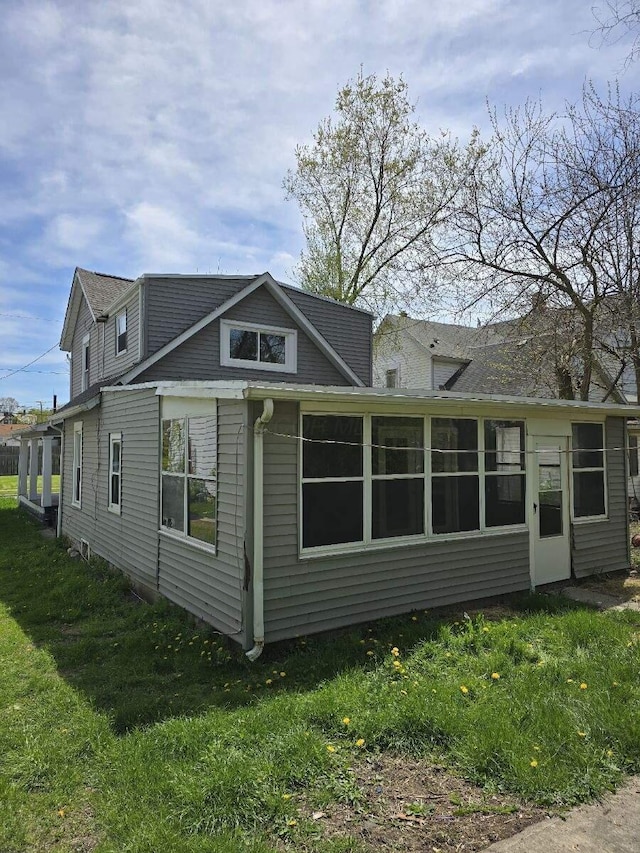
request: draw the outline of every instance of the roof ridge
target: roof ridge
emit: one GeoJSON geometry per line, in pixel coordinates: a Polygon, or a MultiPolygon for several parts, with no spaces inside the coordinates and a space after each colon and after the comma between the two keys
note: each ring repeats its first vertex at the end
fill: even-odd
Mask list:
{"type": "Polygon", "coordinates": [[[109,273],[105,273],[78,267],[78,272],[84,272],[92,274],[97,276],[120,280],[134,283],[133,282],[136,280],[122,276],[114,275],[109,273]]]}

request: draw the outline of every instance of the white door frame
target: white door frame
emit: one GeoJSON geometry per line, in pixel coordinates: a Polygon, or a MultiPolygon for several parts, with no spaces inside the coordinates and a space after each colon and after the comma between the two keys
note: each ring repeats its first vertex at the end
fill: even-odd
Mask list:
{"type": "Polygon", "coordinates": [[[537,586],[558,581],[567,580],[571,577],[571,537],[569,441],[571,426],[567,423],[548,421],[533,421],[528,424],[527,448],[528,452],[528,507],[527,516],[530,535],[530,574],[532,590],[537,586]],[[538,455],[536,451],[539,446],[557,447],[560,452],[560,464],[562,495],[562,510],[563,526],[562,535],[540,538],[539,533],[540,514],[539,505],[539,478],[538,455]]]}

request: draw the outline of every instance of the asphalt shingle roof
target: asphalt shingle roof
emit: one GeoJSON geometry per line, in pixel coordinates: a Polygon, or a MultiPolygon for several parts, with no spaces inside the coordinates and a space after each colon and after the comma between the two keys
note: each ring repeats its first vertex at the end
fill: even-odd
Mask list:
{"type": "Polygon", "coordinates": [[[133,284],[133,280],[99,273],[77,268],[77,274],[94,315],[99,316],[105,313],[112,303],[133,284]]]}

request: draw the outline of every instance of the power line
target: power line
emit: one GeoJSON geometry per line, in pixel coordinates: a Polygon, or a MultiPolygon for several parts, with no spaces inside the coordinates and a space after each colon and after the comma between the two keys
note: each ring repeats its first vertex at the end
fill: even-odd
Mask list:
{"type": "Polygon", "coordinates": [[[59,324],[64,321],[57,319],[40,317],[32,315],[27,315],[7,313],[0,312],[0,317],[4,317],[8,318],[28,320],[38,320],[46,322],[50,322],[59,324]]]}
{"type": "MultiPolygon", "coordinates": [[[[43,374],[64,375],[68,376],[70,371],[59,371],[37,370],[28,370],[22,369],[21,373],[22,372],[29,374],[43,374]]],[[[8,367],[2,367],[0,370],[8,370],[13,369],[8,367]]]]}
{"type": "Polygon", "coordinates": [[[37,357],[22,367],[11,371],[0,377],[0,381],[7,378],[25,370],[29,367],[51,352],[59,346],[58,342],[57,342],[47,350],[37,357]]]}

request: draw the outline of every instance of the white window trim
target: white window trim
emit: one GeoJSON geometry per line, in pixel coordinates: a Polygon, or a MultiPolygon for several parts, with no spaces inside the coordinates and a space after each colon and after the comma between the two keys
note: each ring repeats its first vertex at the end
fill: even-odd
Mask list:
{"type": "Polygon", "coordinates": [[[255,369],[260,370],[290,373],[297,374],[297,330],[244,322],[242,321],[220,320],[220,366],[237,367],[247,370],[255,369]],[[230,354],[230,334],[232,329],[285,336],[285,364],[279,364],[232,358],[230,354]]]}
{"type": "Polygon", "coordinates": [[[127,353],[128,345],[127,309],[125,308],[118,312],[115,317],[115,353],[116,357],[127,353]],[[127,346],[120,350],[118,344],[120,335],[119,332],[119,320],[124,316],[124,333],[127,334],[127,346]]]}
{"type": "Polygon", "coordinates": [[[167,537],[211,554],[217,554],[218,532],[218,493],[219,477],[217,472],[215,479],[216,489],[216,540],[215,544],[208,543],[194,537],[189,536],[186,531],[188,516],[188,490],[186,486],[191,475],[188,474],[188,424],[190,417],[198,417],[215,415],[216,425],[216,471],[218,467],[218,428],[217,405],[213,412],[208,410],[208,406],[213,401],[207,401],[207,411],[201,412],[195,409],[188,414],[161,413],[159,427],[160,432],[159,439],[160,456],[159,463],[159,476],[158,529],[161,534],[167,537]],[[182,531],[164,526],[162,522],[162,475],[180,477],[185,483],[183,502],[183,514],[185,530],[182,531]],[[163,424],[165,420],[180,420],[184,422],[185,437],[184,460],[184,472],[165,472],[162,468],[163,424]]]}
{"type": "Polygon", "coordinates": [[[115,514],[121,515],[122,494],[122,432],[109,434],[108,482],[108,503],[107,510],[115,514]],[[113,462],[113,447],[116,442],[120,445],[118,483],[118,504],[112,502],[111,480],[113,472],[112,468],[113,462]]]}
{"type": "Polygon", "coordinates": [[[81,375],[81,385],[82,391],[87,390],[90,384],[90,359],[89,362],[89,369],[86,368],[86,353],[89,352],[89,360],[90,358],[90,334],[88,334],[83,337],[82,344],[81,375]]]}
{"type": "Polygon", "coordinates": [[[606,435],[606,422],[595,422],[601,427],[602,435],[602,467],[574,468],[573,463],[573,425],[578,425],[583,423],[594,425],[593,421],[572,421],[569,445],[569,476],[570,510],[571,523],[578,525],[587,524],[595,522],[605,521],[609,520],[608,503],[608,481],[606,435]],[[583,516],[575,516],[574,493],[574,473],[592,473],[595,472],[603,472],[604,504],[604,514],[583,516]]]}
{"type": "Polygon", "coordinates": [[[83,421],[75,421],[73,429],[72,479],[72,498],[71,505],[76,508],[81,509],[82,493],[83,467],[83,421]],[[78,446],[76,436],[80,435],[79,444],[79,460],[77,454],[78,446]],[[79,468],[79,478],[76,477],[76,472],[79,468]],[[76,484],[78,484],[78,493],[76,496],[76,484]]]}
{"type": "MultiPolygon", "coordinates": [[[[298,425],[299,435],[303,436],[303,415],[313,415],[363,417],[363,477],[303,478],[303,440],[298,441],[298,516],[299,520],[298,555],[300,559],[328,556],[430,543],[522,533],[529,530],[527,520],[519,524],[496,526],[487,526],[485,515],[485,474],[503,476],[510,472],[486,472],[484,460],[484,425],[486,421],[504,420],[493,416],[435,415],[422,415],[418,413],[388,414],[389,417],[423,418],[425,457],[424,472],[421,476],[424,480],[424,533],[383,539],[373,539],[371,535],[372,523],[371,517],[373,476],[371,472],[371,454],[366,452],[371,443],[371,418],[388,416],[384,412],[320,411],[306,409],[299,412],[298,425]],[[432,527],[431,486],[433,476],[458,476],[458,472],[432,473],[432,454],[427,449],[431,447],[431,423],[433,418],[450,418],[476,420],[478,433],[478,472],[461,472],[479,478],[479,515],[480,527],[472,530],[443,533],[434,533],[432,527]],[[303,547],[303,482],[332,482],[352,481],[363,479],[363,539],[359,541],[309,547],[303,547]]],[[[525,450],[525,464],[523,470],[513,473],[525,476],[525,509],[529,496],[529,468],[525,450]]],[[[526,418],[508,418],[524,424],[526,438],[526,418]]],[[[399,475],[403,478],[412,478],[408,475],[399,475]]]]}

